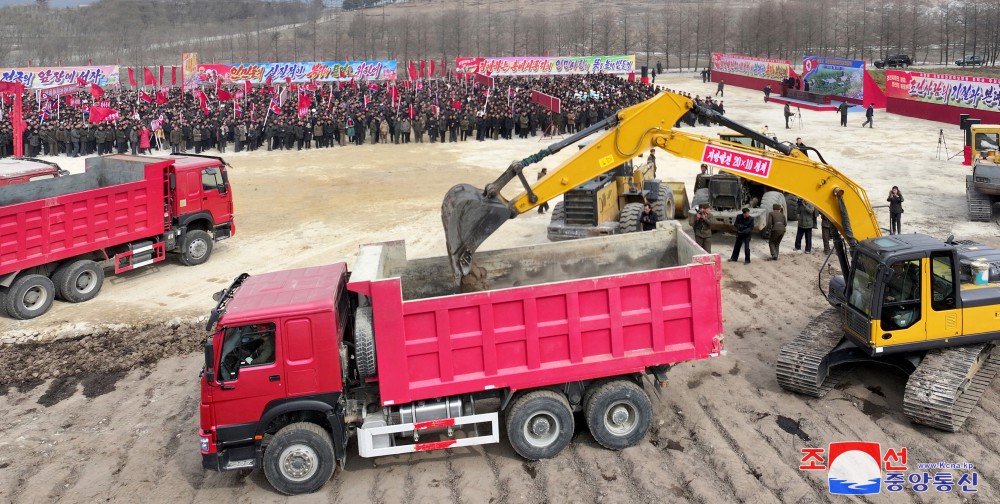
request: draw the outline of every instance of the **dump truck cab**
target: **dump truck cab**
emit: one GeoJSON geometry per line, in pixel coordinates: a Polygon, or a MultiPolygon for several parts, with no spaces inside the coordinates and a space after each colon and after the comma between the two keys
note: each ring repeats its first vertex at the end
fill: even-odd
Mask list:
{"type": "MultiPolygon", "coordinates": [[[[352,330],[351,297],[346,289],[347,271],[345,262],[326,266],[240,277],[222,295],[209,320],[210,335],[204,346],[205,360],[201,391],[201,450],[204,467],[214,470],[259,467],[262,437],[294,422],[313,421],[336,433],[327,417],[340,411],[347,366],[344,336],[352,330]]],[[[341,460],[344,443],[335,443],[341,460]]]]}

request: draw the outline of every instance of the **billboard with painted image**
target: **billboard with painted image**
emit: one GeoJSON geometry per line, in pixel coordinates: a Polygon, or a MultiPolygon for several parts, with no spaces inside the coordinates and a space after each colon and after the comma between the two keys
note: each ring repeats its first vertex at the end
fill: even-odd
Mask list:
{"type": "Polygon", "coordinates": [[[816,94],[839,96],[856,99],[863,99],[865,64],[864,60],[857,60],[812,56],[805,56],[803,60],[803,79],[809,83],[808,91],[816,94]]]}
{"type": "Polygon", "coordinates": [[[723,73],[768,80],[779,81],[788,77],[791,66],[790,61],[721,53],[712,53],[712,71],[723,73]]]}

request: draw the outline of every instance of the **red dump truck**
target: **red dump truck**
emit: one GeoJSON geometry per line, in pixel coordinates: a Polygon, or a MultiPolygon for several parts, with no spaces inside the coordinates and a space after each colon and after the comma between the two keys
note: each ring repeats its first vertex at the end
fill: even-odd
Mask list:
{"type": "Polygon", "coordinates": [[[102,287],[105,268],[112,268],[116,274],[165,260],[167,253],[175,253],[184,264],[197,265],[209,260],[214,241],[226,239],[235,233],[232,198],[225,163],[221,158],[193,155],[162,157],[111,155],[86,159],[85,173],[0,187],[0,309],[14,319],[30,319],[46,313],[56,297],[68,302],[82,302],[94,298],[102,287]]]}
{"type": "Polygon", "coordinates": [[[318,490],[345,460],[348,438],[355,435],[362,458],[500,442],[500,413],[505,415],[505,433],[515,452],[530,460],[553,457],[567,446],[574,432],[574,412],[582,412],[593,438],[609,449],[622,449],[642,441],[650,426],[653,406],[644,388],[644,375],[654,387],[664,386],[669,365],[720,355],[723,347],[719,256],[706,253],[672,221],[661,230],[477,253],[473,270],[478,291],[457,294],[448,257],[407,260],[403,241],[363,245],[351,272],[345,263],[239,277],[217,296],[218,304],[210,316],[201,384],[200,439],[204,467],[215,471],[261,468],[274,488],[288,495],[318,490]]]}
{"type": "Polygon", "coordinates": [[[36,180],[48,179],[68,175],[67,171],[62,169],[56,164],[51,162],[30,158],[0,158],[0,187],[36,180]]]}

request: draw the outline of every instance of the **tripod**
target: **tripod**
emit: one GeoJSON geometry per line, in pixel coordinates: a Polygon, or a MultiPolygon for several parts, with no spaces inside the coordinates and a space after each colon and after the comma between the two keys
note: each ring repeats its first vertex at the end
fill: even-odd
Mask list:
{"type": "Polygon", "coordinates": [[[803,128],[803,124],[800,107],[797,107],[797,118],[799,130],[803,128]]]}
{"type": "Polygon", "coordinates": [[[946,157],[948,154],[948,150],[947,146],[946,139],[943,133],[943,129],[940,129],[939,132],[936,159],[942,159],[942,152],[946,157]]]}

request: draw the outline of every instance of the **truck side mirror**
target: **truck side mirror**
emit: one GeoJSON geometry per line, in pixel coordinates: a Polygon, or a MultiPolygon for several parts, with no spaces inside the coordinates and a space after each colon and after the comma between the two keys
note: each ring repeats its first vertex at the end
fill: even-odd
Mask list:
{"type": "Polygon", "coordinates": [[[211,337],[209,337],[204,346],[204,353],[205,363],[204,372],[208,383],[211,384],[215,382],[214,366],[214,350],[211,337]]]}

